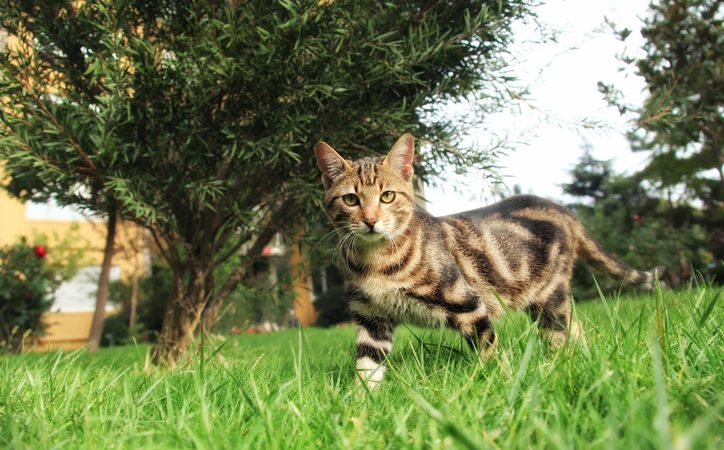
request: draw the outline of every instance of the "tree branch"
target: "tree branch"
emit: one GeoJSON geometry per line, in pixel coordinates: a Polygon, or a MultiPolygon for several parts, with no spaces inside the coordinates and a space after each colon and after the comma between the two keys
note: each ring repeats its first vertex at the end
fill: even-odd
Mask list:
{"type": "Polygon", "coordinates": [[[280,204],[273,214],[271,214],[268,220],[254,243],[247,253],[244,261],[238,266],[233,271],[217,294],[217,298],[223,299],[230,294],[262,252],[264,248],[270,241],[278,230],[278,224],[280,220],[280,216],[286,211],[291,203],[290,199],[280,204]]]}
{"type": "Polygon", "coordinates": [[[165,249],[158,234],[155,226],[149,227],[148,228],[154,241],[162,254],[168,263],[175,269],[182,267],[181,262],[176,249],[172,249],[169,245],[168,249],[165,249]]]}
{"type": "Polygon", "coordinates": [[[31,87],[25,86],[23,82],[19,80],[10,66],[5,59],[1,59],[7,75],[25,91],[26,91],[37,107],[39,107],[56,128],[63,133],[67,141],[76,151],[80,156],[91,172],[93,177],[102,183],[105,181],[95,165],[81,146],[68,132],[66,128],[62,125],[31,87]]]}

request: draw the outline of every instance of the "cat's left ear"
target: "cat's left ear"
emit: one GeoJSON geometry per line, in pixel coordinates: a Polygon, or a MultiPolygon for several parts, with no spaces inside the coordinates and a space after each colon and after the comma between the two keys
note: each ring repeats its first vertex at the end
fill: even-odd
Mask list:
{"type": "Polygon", "coordinates": [[[391,169],[402,176],[407,181],[411,180],[413,173],[413,168],[412,164],[414,155],[414,137],[409,133],[405,133],[399,138],[385,158],[383,162],[383,165],[391,169]]]}

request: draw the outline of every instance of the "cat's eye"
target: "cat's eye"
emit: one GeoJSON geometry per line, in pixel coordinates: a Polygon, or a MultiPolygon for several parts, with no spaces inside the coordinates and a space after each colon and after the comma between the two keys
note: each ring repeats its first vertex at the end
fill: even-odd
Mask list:
{"type": "Polygon", "coordinates": [[[359,198],[354,194],[347,194],[342,196],[342,198],[345,204],[349,206],[355,206],[359,204],[359,198]]]}
{"type": "Polygon", "coordinates": [[[394,200],[396,195],[394,191],[386,191],[384,192],[383,192],[380,198],[380,200],[384,203],[390,203],[394,200]]]}

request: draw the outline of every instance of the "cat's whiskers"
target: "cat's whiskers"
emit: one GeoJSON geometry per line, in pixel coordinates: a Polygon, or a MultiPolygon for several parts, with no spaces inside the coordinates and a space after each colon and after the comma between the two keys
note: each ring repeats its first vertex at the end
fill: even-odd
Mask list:
{"type": "Polygon", "coordinates": [[[347,249],[345,253],[349,256],[346,259],[355,261],[356,264],[358,260],[354,257],[358,254],[357,249],[358,236],[356,232],[352,232],[349,239],[346,242],[347,249]]]}
{"type": "Polygon", "coordinates": [[[345,225],[333,229],[320,238],[310,251],[310,255],[313,254],[317,247],[323,243],[325,239],[328,239],[332,237],[337,234],[339,234],[340,230],[351,229],[352,225],[353,224],[348,224],[350,225],[345,225]]]}
{"type": "Polygon", "coordinates": [[[342,257],[341,252],[343,243],[350,235],[354,231],[348,231],[344,234],[340,233],[341,235],[333,251],[333,254],[342,257]]]}
{"type": "Polygon", "coordinates": [[[348,238],[345,242],[346,246],[346,251],[348,255],[352,254],[356,253],[352,250],[356,250],[356,242],[358,235],[358,231],[355,229],[353,229],[348,238]]]}
{"type": "Polygon", "coordinates": [[[357,253],[356,251],[357,237],[357,233],[352,232],[350,240],[348,238],[347,245],[347,255],[353,255],[357,253]]]}
{"type": "Polygon", "coordinates": [[[350,254],[351,246],[356,244],[356,233],[352,227],[352,225],[349,226],[350,231],[349,231],[341,237],[334,251],[334,255],[341,259],[345,265],[347,270],[350,270],[349,262],[350,258],[350,254]]]}

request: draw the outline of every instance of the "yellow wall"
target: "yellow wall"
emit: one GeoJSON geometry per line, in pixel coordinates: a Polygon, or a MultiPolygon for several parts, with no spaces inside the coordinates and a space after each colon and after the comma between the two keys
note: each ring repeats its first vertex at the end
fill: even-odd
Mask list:
{"type": "Polygon", "coordinates": [[[83,311],[79,312],[69,312],[45,313],[44,320],[48,325],[46,335],[36,340],[30,348],[30,350],[37,351],[45,351],[57,349],[77,349],[86,345],[92,322],[93,311],[83,311]]]}
{"type": "MultiPolygon", "coordinates": [[[[22,237],[26,237],[29,244],[33,244],[32,239],[35,234],[43,234],[49,238],[48,247],[52,251],[54,236],[61,237],[69,232],[74,225],[78,227],[77,234],[89,244],[89,249],[84,256],[86,265],[100,265],[102,260],[106,233],[106,221],[98,220],[64,221],[58,220],[34,220],[26,219],[24,204],[0,190],[0,245],[7,245],[16,242],[22,237]]],[[[142,255],[146,245],[143,230],[135,224],[128,222],[121,222],[118,226],[113,265],[120,267],[122,278],[127,279],[139,265],[143,264],[142,255]]],[[[83,247],[86,243],[79,243],[79,247],[83,247]]]]}
{"type": "MultiPolygon", "coordinates": [[[[101,265],[106,232],[106,222],[102,220],[63,221],[57,220],[26,220],[25,205],[0,189],[0,246],[11,244],[18,241],[22,237],[27,237],[29,245],[33,245],[32,239],[35,234],[42,233],[48,237],[48,251],[53,252],[54,236],[62,237],[74,226],[78,227],[77,235],[88,242],[89,246],[84,255],[83,265],[101,265]]],[[[33,344],[32,350],[48,350],[60,348],[68,349],[79,348],[85,345],[90,331],[93,311],[75,311],[73,312],[52,312],[46,313],[43,320],[49,325],[45,335],[33,344]]],[[[119,222],[115,243],[115,249],[112,265],[121,267],[121,279],[129,280],[135,272],[138,276],[142,276],[146,263],[147,243],[143,229],[130,222],[119,222]]],[[[79,243],[79,247],[85,247],[86,243],[79,243]]]]}
{"type": "Polygon", "coordinates": [[[292,273],[294,290],[295,294],[294,307],[296,317],[300,324],[304,326],[309,326],[314,324],[318,318],[318,314],[314,307],[312,300],[311,287],[309,282],[310,274],[310,267],[308,259],[307,260],[295,241],[289,246],[290,254],[290,265],[292,273]]]}

